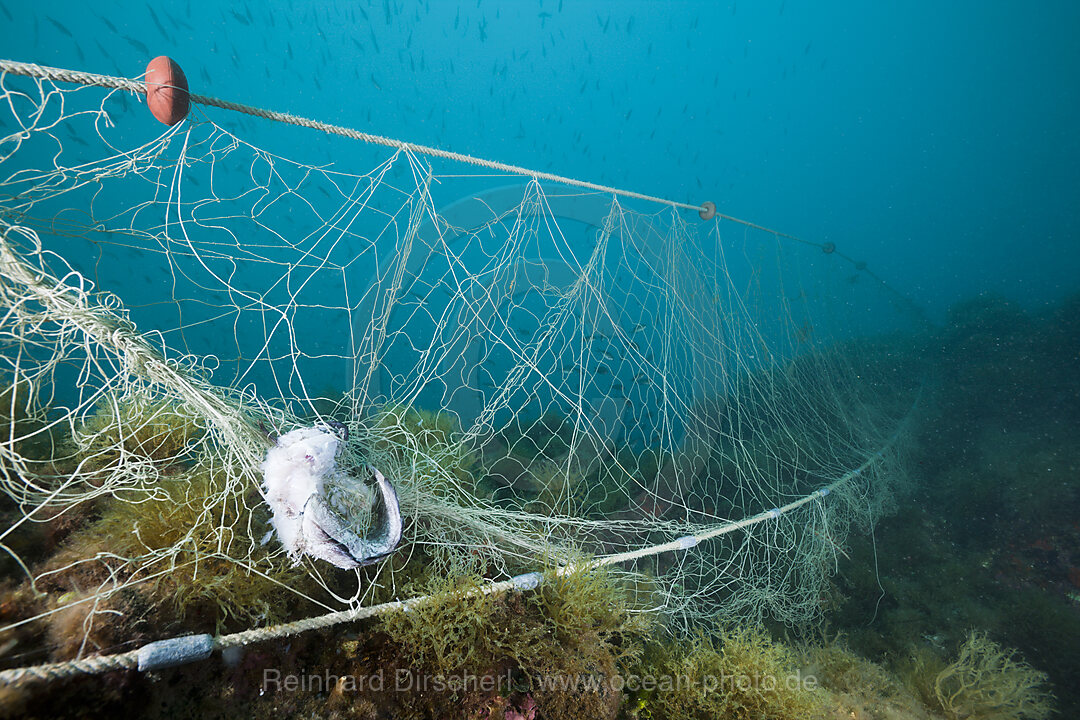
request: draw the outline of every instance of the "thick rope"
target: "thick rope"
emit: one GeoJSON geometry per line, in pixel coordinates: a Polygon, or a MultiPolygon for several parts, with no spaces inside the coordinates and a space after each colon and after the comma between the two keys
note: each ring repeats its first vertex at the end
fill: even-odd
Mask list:
{"type": "Polygon", "coordinates": [[[446,159],[517,175],[551,181],[604,193],[668,205],[688,210],[703,211],[704,207],[675,201],[541,171],[535,170],[423,145],[419,145],[285,113],[278,112],[191,93],[190,98],[193,103],[239,112],[274,121],[317,130],[330,134],[334,134],[372,144],[381,145],[422,155],[446,159]]]}
{"type": "Polygon", "coordinates": [[[13,74],[53,81],[59,81],[77,84],[127,90],[135,94],[146,94],[145,82],[129,79],[37,65],[32,63],[25,63],[0,59],[0,72],[13,74]]]}
{"type": "Polygon", "coordinates": [[[34,683],[58,681],[84,675],[94,675],[123,670],[132,670],[138,668],[138,650],[119,654],[93,657],[71,661],[38,665],[0,671],[0,686],[21,687],[34,683]]]}

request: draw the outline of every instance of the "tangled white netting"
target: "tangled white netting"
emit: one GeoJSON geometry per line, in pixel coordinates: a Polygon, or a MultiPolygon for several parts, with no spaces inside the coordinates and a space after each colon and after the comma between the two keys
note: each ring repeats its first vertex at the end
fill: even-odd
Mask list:
{"type": "MultiPolygon", "coordinates": [[[[160,134],[125,94],[3,76],[0,96],[0,309],[2,524],[5,575],[51,596],[34,618],[12,618],[0,632],[79,603],[108,608],[111,596],[185,572],[212,593],[225,568],[240,569],[330,610],[396,594],[395,577],[410,556],[440,563],[464,557],[498,579],[579,553],[600,557],[643,550],[685,536],[716,535],[684,552],[645,554],[624,563],[676,625],[714,616],[799,622],[814,615],[849,530],[879,517],[901,477],[899,429],[915,384],[880,338],[905,326],[888,293],[837,254],[733,222],[490,173],[400,150],[362,146],[293,129],[278,137],[300,161],[266,151],[201,115],[160,134]],[[350,426],[345,464],[371,463],[396,485],[405,522],[404,547],[389,562],[353,573],[308,560],[297,574],[277,541],[264,542],[269,515],[259,491],[261,462],[275,435],[330,419],[350,426]],[[77,528],[47,556],[16,541],[33,526],[59,527],[67,516],[77,528]],[[808,497],[809,501],[729,533],[726,525],[808,497]],[[94,584],[61,594],[55,581],[75,568],[94,584]],[[111,546],[108,522],[132,524],[123,548],[111,546]],[[334,573],[356,574],[348,593],[334,573]]],[[[236,594],[237,615],[271,617],[258,599],[236,594]]]]}

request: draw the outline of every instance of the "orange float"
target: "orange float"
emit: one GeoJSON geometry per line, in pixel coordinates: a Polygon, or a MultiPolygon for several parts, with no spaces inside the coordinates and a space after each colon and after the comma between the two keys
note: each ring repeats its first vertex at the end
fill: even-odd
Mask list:
{"type": "Polygon", "coordinates": [[[186,77],[177,63],[167,56],[159,56],[150,61],[146,69],[145,78],[147,104],[154,117],[166,125],[173,126],[186,118],[190,108],[190,101],[186,77]]]}

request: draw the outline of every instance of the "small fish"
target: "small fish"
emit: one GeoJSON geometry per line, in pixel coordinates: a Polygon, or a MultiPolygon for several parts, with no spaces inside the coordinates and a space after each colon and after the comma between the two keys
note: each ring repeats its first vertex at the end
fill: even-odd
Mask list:
{"type": "Polygon", "coordinates": [[[148,4],[147,9],[151,16],[153,22],[159,31],[163,38],[167,39],[169,38],[169,34],[159,19],[152,6],[148,4]]]}
{"type": "Polygon", "coordinates": [[[144,55],[149,55],[149,50],[147,46],[140,41],[127,35],[119,36],[135,49],[144,55]]]}
{"type": "Polygon", "coordinates": [[[73,35],[69,29],[62,24],[51,17],[47,17],[48,20],[61,32],[69,38],[73,38],[73,35]]]}
{"type": "Polygon", "coordinates": [[[188,23],[181,20],[177,17],[172,15],[166,10],[162,9],[163,13],[172,25],[174,27],[184,27],[190,30],[194,30],[194,27],[188,23]]]}
{"type": "Polygon", "coordinates": [[[100,15],[94,14],[114,35],[118,33],[116,26],[106,17],[100,15]]]}

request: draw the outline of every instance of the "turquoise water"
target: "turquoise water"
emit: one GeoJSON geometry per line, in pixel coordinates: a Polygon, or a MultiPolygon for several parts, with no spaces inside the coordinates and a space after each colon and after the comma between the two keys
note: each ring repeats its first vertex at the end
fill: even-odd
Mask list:
{"type": "MultiPolygon", "coordinates": [[[[822,242],[859,257],[941,319],[951,303],[982,291],[996,291],[1033,307],[1075,290],[1080,261],[1077,251],[1080,142],[1074,131],[1080,81],[1080,51],[1074,41],[1080,10],[1075,3],[956,2],[891,5],[833,2],[523,2],[294,2],[263,8],[254,3],[215,7],[199,2],[119,3],[105,11],[77,2],[22,3],[4,0],[4,57],[134,78],[153,55],[169,54],[184,68],[193,91],[312,117],[390,136],[695,203],[712,198],[723,212],[822,242]]],[[[294,143],[296,137],[246,121],[256,144],[294,143]]]]}

